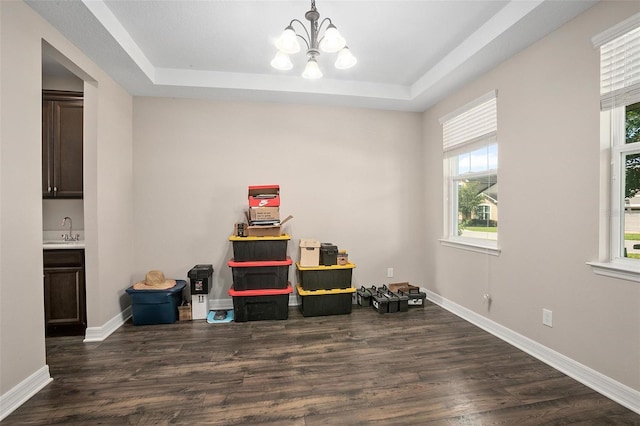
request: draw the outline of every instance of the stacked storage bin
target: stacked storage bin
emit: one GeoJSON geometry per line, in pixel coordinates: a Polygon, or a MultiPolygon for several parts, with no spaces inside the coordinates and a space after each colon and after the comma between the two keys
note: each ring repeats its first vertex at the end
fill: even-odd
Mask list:
{"type": "Polygon", "coordinates": [[[336,260],[337,248],[332,245],[324,245],[332,247],[324,251],[329,253],[329,257],[325,257],[320,266],[320,249],[322,245],[315,240],[306,240],[302,239],[300,244],[301,252],[300,261],[296,262],[297,278],[298,282],[296,286],[299,304],[302,313],[304,317],[345,314],[350,314],[352,306],[352,297],[356,289],[351,285],[352,275],[355,264],[347,262],[338,265],[336,260]]]}
{"type": "Polygon", "coordinates": [[[263,320],[284,320],[288,318],[288,301],[292,288],[288,280],[289,267],[292,263],[291,257],[286,257],[287,243],[291,236],[286,234],[276,237],[244,237],[232,236],[228,239],[233,243],[234,257],[228,262],[228,266],[232,268],[233,284],[228,294],[233,297],[234,315],[234,321],[241,322],[263,320]]]}
{"type": "Polygon", "coordinates": [[[280,202],[278,185],[265,185],[261,186],[250,186],[248,192],[249,208],[248,212],[249,226],[240,233],[238,229],[235,235],[228,238],[233,244],[234,257],[227,264],[232,268],[233,284],[228,294],[233,298],[234,312],[234,321],[239,322],[262,320],[283,320],[288,318],[288,301],[292,288],[288,280],[289,268],[293,261],[286,254],[289,235],[280,234],[279,206],[280,202]]]}

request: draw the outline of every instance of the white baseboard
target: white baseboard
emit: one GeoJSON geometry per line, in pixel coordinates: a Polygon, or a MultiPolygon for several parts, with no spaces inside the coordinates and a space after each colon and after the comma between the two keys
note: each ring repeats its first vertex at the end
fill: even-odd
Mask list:
{"type": "Polygon", "coordinates": [[[640,414],[640,392],[629,387],[572,359],[495,322],[447,299],[429,290],[422,288],[421,291],[426,291],[427,299],[506,342],[520,349],[552,367],[616,402],[635,412],[640,414]]]}
{"type": "Polygon", "coordinates": [[[50,378],[49,367],[45,365],[34,373],[4,394],[0,396],[0,422],[54,379],[50,378]]]}
{"type": "Polygon", "coordinates": [[[122,312],[111,319],[101,327],[86,327],[84,342],[99,342],[103,341],[111,334],[126,322],[132,315],[132,309],[130,305],[122,312]]]}

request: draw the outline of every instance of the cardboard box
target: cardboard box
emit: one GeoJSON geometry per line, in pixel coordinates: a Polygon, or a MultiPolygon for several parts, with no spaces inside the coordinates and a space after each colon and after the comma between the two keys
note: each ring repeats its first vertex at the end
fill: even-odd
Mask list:
{"type": "Polygon", "coordinates": [[[404,292],[408,294],[410,290],[419,291],[419,287],[411,285],[410,283],[406,282],[402,282],[400,283],[392,283],[387,286],[391,291],[395,292],[399,290],[404,292]]]}
{"type": "Polygon", "coordinates": [[[290,215],[280,222],[279,225],[251,225],[245,226],[244,232],[246,237],[267,237],[280,236],[282,233],[282,226],[288,221],[294,217],[290,215]]]}
{"type": "Polygon", "coordinates": [[[280,207],[279,185],[261,185],[257,186],[248,186],[248,195],[249,207],[280,207]]]}
{"type": "Polygon", "coordinates": [[[279,207],[249,207],[249,217],[250,221],[280,220],[279,207]]]}
{"type": "Polygon", "coordinates": [[[299,265],[305,267],[315,267],[319,266],[320,246],[321,245],[320,241],[313,239],[301,239],[299,244],[300,250],[300,258],[299,265]]]}

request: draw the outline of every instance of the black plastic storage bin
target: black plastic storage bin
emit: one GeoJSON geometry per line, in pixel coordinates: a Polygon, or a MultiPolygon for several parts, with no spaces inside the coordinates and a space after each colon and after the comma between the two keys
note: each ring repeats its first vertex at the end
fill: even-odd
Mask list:
{"type": "Polygon", "coordinates": [[[408,306],[415,307],[420,307],[424,308],[426,297],[426,293],[418,291],[420,290],[411,288],[408,292],[403,291],[398,289],[397,293],[401,296],[406,296],[408,299],[408,306]]]}
{"type": "Polygon", "coordinates": [[[409,303],[409,297],[404,294],[405,293],[395,292],[397,293],[393,293],[399,298],[399,312],[406,312],[408,311],[409,303]]]}
{"type": "Polygon", "coordinates": [[[356,265],[352,263],[348,263],[345,265],[339,265],[311,267],[303,267],[296,263],[297,273],[297,280],[303,289],[308,291],[319,290],[329,290],[339,288],[351,288],[352,272],[356,265]]]}
{"type": "Polygon", "coordinates": [[[364,307],[368,307],[371,306],[371,298],[372,294],[370,289],[366,289],[363,285],[361,288],[357,290],[356,298],[357,304],[364,307]]]}
{"type": "Polygon", "coordinates": [[[228,266],[232,268],[233,282],[233,288],[237,291],[267,289],[282,289],[287,288],[289,267],[292,263],[291,257],[284,261],[267,261],[245,262],[238,262],[233,259],[228,262],[228,266]]]}
{"type": "Polygon", "coordinates": [[[304,317],[350,314],[352,310],[352,297],[356,289],[352,287],[345,289],[320,290],[310,291],[304,290],[298,283],[296,287],[299,305],[301,312],[304,317]]]}
{"type": "Polygon", "coordinates": [[[188,276],[190,279],[190,290],[191,294],[208,294],[212,284],[212,280],[213,268],[211,264],[199,264],[201,265],[196,265],[188,272],[188,276]]]}
{"type": "MultiPolygon", "coordinates": [[[[408,310],[409,297],[399,291],[391,291],[386,285],[382,285],[382,291],[390,298],[391,304],[397,301],[397,310],[395,311],[402,312],[407,312],[408,310]]],[[[389,312],[392,312],[392,308],[390,304],[389,308],[389,312]]]]}
{"type": "Polygon", "coordinates": [[[228,238],[233,244],[234,261],[238,262],[251,261],[282,261],[287,260],[287,244],[290,239],[290,235],[284,234],[279,236],[263,237],[246,237],[232,236],[228,238]]]}
{"type": "Polygon", "coordinates": [[[241,322],[267,320],[284,320],[288,319],[288,308],[289,294],[293,291],[290,284],[284,289],[274,289],[252,290],[237,291],[232,287],[229,291],[229,295],[233,297],[234,315],[234,322],[241,322]]]}
{"type": "Polygon", "coordinates": [[[186,285],[186,281],[182,280],[176,280],[176,285],[168,289],[156,290],[143,289],[139,290],[130,287],[125,291],[131,296],[132,316],[133,325],[169,324],[175,322],[179,319],[178,307],[181,303],[182,299],[182,292],[186,285]]]}
{"type": "Polygon", "coordinates": [[[400,301],[398,296],[388,291],[383,291],[381,295],[389,299],[388,308],[388,313],[394,313],[399,311],[399,301],[400,301]]]}
{"type": "Polygon", "coordinates": [[[320,265],[331,266],[337,264],[337,258],[338,250],[337,246],[330,243],[321,243],[320,252],[320,265]]]}
{"type": "Polygon", "coordinates": [[[389,298],[388,298],[380,292],[372,292],[371,305],[377,312],[381,314],[385,314],[389,312],[389,298]]]}

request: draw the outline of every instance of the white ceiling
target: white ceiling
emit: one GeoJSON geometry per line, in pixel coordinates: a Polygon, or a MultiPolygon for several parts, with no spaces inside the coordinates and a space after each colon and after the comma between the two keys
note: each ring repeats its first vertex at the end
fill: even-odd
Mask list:
{"type": "Polygon", "coordinates": [[[318,61],[325,77],[312,82],[301,77],[306,55],[302,52],[291,57],[295,67],[289,71],[277,71],[268,64],[276,52],[274,40],[294,17],[306,23],[304,15],[310,8],[310,1],[236,0],[73,0],[67,1],[27,0],[27,3],[133,95],[206,98],[211,99],[306,103],[413,111],[423,111],[451,91],[490,69],[568,21],[594,4],[596,0],[466,0],[380,1],[317,0],[316,6],[322,18],[329,17],[345,38],[351,51],[358,59],[357,66],[348,70],[333,69],[335,54],[322,53],[318,61]]]}

